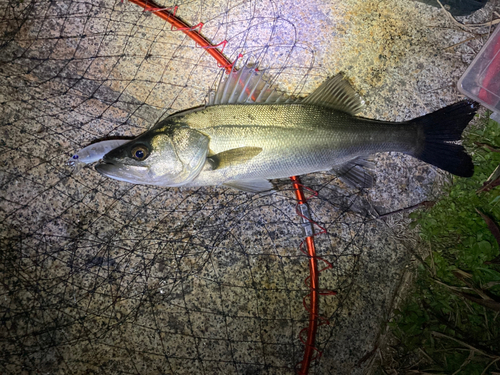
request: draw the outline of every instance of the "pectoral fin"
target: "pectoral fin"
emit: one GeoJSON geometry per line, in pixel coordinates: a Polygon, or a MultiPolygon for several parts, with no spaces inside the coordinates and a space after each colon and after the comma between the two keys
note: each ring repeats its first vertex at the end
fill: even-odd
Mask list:
{"type": "Polygon", "coordinates": [[[252,193],[256,193],[268,191],[273,189],[272,183],[265,179],[253,179],[249,180],[244,180],[230,181],[223,184],[223,185],[239,190],[252,193]]]}
{"type": "Polygon", "coordinates": [[[249,161],[262,152],[262,148],[258,147],[240,147],[242,148],[231,149],[209,157],[208,160],[213,170],[225,168],[238,166],[249,161]]]}
{"type": "Polygon", "coordinates": [[[332,170],[336,176],[349,186],[355,188],[369,188],[373,186],[373,176],[367,171],[373,168],[373,163],[361,158],[357,158],[346,163],[338,166],[333,167],[332,170]]]}

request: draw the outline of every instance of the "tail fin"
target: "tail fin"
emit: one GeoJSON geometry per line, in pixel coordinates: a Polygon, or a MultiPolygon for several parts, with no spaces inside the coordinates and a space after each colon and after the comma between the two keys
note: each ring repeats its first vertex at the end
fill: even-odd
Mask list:
{"type": "Polygon", "coordinates": [[[425,138],[425,142],[420,151],[412,155],[419,159],[458,176],[465,177],[471,177],[474,172],[474,168],[471,157],[466,153],[464,147],[453,142],[460,141],[462,132],[474,116],[479,106],[477,103],[465,100],[441,109],[437,111],[421,117],[411,120],[410,123],[416,124],[422,128],[425,138]]]}

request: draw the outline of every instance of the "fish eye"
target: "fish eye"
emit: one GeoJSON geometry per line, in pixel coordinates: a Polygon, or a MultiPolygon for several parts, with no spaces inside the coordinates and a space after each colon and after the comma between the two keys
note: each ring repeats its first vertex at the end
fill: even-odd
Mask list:
{"type": "Polygon", "coordinates": [[[134,147],[131,152],[131,156],[136,160],[141,161],[146,159],[149,155],[149,150],[146,146],[140,145],[135,147],[134,147]]]}

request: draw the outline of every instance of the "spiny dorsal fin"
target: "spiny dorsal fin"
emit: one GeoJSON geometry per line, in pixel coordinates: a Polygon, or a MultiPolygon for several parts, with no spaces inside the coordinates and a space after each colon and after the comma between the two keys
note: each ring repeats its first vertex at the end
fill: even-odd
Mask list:
{"type": "Polygon", "coordinates": [[[345,112],[352,115],[355,115],[360,112],[364,104],[352,87],[344,78],[342,74],[338,74],[328,79],[322,84],[312,93],[301,101],[301,103],[322,106],[345,112]]]}
{"type": "Polygon", "coordinates": [[[213,170],[236,166],[245,163],[249,161],[262,152],[262,148],[258,147],[240,147],[242,148],[231,149],[211,156],[207,159],[213,170]]]}
{"type": "Polygon", "coordinates": [[[289,103],[296,100],[287,95],[278,91],[271,85],[270,80],[265,74],[265,71],[258,70],[255,66],[248,64],[237,70],[233,69],[226,77],[224,81],[222,76],[221,81],[216,91],[209,92],[208,105],[237,104],[260,104],[289,103]]]}

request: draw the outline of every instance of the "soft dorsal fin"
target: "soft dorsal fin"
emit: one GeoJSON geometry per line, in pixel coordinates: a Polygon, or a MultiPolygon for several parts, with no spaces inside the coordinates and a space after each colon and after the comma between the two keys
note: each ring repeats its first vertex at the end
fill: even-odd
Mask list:
{"type": "Polygon", "coordinates": [[[223,75],[216,91],[210,91],[208,99],[208,105],[237,104],[261,104],[288,103],[293,102],[296,100],[279,91],[271,85],[270,78],[265,75],[265,71],[258,70],[255,66],[248,64],[237,70],[233,69],[224,79],[223,75]]]}
{"type": "Polygon", "coordinates": [[[301,101],[301,103],[322,106],[345,112],[352,115],[355,115],[360,112],[364,104],[352,87],[344,78],[342,74],[337,74],[324,82],[312,93],[301,101]]]}

